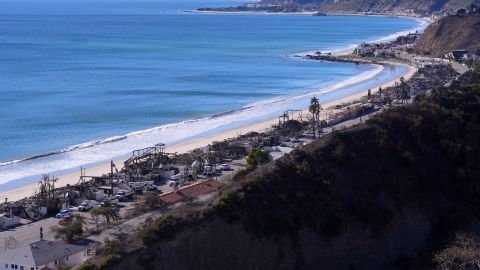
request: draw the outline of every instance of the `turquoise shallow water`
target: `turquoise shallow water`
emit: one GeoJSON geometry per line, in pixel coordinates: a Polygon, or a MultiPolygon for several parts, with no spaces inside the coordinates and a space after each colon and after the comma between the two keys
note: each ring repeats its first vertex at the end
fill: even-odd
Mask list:
{"type": "Polygon", "coordinates": [[[409,19],[373,17],[320,17],[296,15],[209,15],[178,12],[196,3],[177,5],[171,3],[123,4],[114,8],[106,2],[103,7],[61,7],[24,10],[11,3],[0,14],[0,163],[0,190],[34,179],[38,174],[65,170],[123,155],[134,149],[160,142],[173,143],[192,137],[271,117],[287,108],[302,107],[311,96],[302,94],[316,92],[324,100],[336,98],[358,90],[358,86],[327,92],[328,87],[362,74],[376,75],[376,80],[368,83],[378,82],[402,73],[403,69],[390,67],[382,71],[373,66],[298,60],[294,55],[307,51],[341,49],[366,41],[376,40],[419,27],[419,22],[409,19]],[[12,161],[53,152],[63,153],[25,161],[12,161]],[[212,117],[222,112],[233,112],[219,117],[212,117]]]}

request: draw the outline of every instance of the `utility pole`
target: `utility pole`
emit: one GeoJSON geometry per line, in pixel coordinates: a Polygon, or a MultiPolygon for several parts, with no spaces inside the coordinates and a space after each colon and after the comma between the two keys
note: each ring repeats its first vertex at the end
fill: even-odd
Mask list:
{"type": "Polygon", "coordinates": [[[113,167],[114,165],[112,159],[111,162],[111,168],[110,181],[111,191],[111,195],[113,195],[113,167]]]}

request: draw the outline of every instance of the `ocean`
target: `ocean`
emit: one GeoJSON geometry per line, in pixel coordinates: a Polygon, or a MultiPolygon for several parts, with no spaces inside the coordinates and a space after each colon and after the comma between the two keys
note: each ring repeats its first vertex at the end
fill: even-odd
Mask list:
{"type": "Polygon", "coordinates": [[[127,2],[101,1],[95,5],[88,5],[83,2],[0,2],[0,182],[0,191],[30,182],[35,182],[42,173],[58,173],[128,155],[132,150],[160,143],[173,144],[203,135],[277,116],[287,109],[304,108],[314,94],[323,102],[338,98],[387,80],[405,71],[403,67],[346,64],[304,60],[297,56],[309,51],[333,51],[348,48],[362,42],[392,38],[398,34],[424,28],[422,23],[414,19],[358,16],[344,17],[339,16],[199,14],[182,11],[205,6],[223,6],[233,2],[187,2],[183,1],[127,2]],[[375,78],[368,81],[363,78],[375,78]]]}

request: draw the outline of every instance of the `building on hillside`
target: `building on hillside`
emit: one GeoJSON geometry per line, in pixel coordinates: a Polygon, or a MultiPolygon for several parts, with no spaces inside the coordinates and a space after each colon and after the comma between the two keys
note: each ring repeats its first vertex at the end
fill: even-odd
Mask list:
{"type": "Polygon", "coordinates": [[[469,52],[465,54],[464,54],[462,58],[462,60],[467,61],[478,61],[480,60],[480,56],[477,54],[476,53],[469,52]]]}
{"type": "Polygon", "coordinates": [[[374,52],[374,56],[377,57],[395,57],[395,52],[393,48],[389,48],[385,49],[375,49],[374,52]]]}
{"type": "Polygon", "coordinates": [[[470,52],[466,50],[461,49],[459,50],[454,50],[450,52],[445,55],[445,58],[457,60],[457,61],[466,60],[475,56],[475,54],[471,53],[470,52]]]}
{"type": "Polygon", "coordinates": [[[372,45],[364,43],[355,48],[354,53],[354,54],[362,56],[372,56],[374,52],[374,49],[372,45]]]}
{"type": "Polygon", "coordinates": [[[89,245],[74,245],[44,240],[35,242],[0,253],[0,269],[3,270],[11,269],[18,270],[32,270],[51,269],[55,270],[62,266],[71,267],[80,264],[93,255],[89,245]]]}

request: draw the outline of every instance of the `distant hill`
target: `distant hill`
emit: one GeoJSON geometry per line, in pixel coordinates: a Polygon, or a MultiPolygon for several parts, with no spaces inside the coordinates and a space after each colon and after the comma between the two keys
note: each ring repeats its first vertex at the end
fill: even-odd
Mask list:
{"type": "Polygon", "coordinates": [[[229,8],[225,8],[226,11],[241,10],[264,10],[277,12],[286,11],[319,10],[325,12],[344,12],[348,13],[369,11],[383,13],[414,11],[421,13],[439,11],[450,11],[465,7],[471,3],[471,0],[388,0],[263,0],[258,3],[229,8]]]}
{"type": "Polygon", "coordinates": [[[468,17],[452,16],[445,17],[428,26],[424,33],[420,38],[417,44],[417,52],[434,56],[439,57],[455,49],[464,49],[474,51],[480,48],[480,15],[466,16],[468,17]]]}
{"type": "Polygon", "coordinates": [[[327,1],[323,8],[327,10],[337,11],[340,10],[360,11],[367,10],[383,12],[395,12],[404,11],[408,9],[423,12],[455,10],[466,6],[471,1],[465,0],[424,0],[420,1],[416,0],[339,0],[335,1],[327,1]]]}

